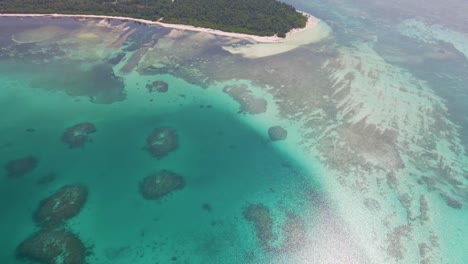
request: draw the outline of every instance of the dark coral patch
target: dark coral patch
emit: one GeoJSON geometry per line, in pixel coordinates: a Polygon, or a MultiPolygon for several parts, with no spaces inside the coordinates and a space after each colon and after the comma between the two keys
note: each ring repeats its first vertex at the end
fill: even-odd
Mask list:
{"type": "Polygon", "coordinates": [[[75,125],[66,129],[64,133],[62,135],[62,141],[67,144],[68,144],[70,148],[82,147],[83,146],[90,140],[89,138],[89,134],[96,132],[96,128],[95,128],[94,124],[93,124],[89,122],[84,122],[75,125]]]}
{"type": "Polygon", "coordinates": [[[157,200],[177,190],[183,189],[185,186],[185,181],[183,177],[176,174],[176,173],[166,170],[162,170],[154,174],[145,178],[140,184],[140,192],[142,196],[146,199],[153,200],[157,200]]]}
{"type": "Polygon", "coordinates": [[[12,160],[6,163],[5,168],[7,172],[8,177],[17,178],[15,177],[20,177],[30,172],[36,168],[38,164],[38,160],[35,157],[31,156],[27,156],[25,157],[20,158],[13,160],[12,160]]]}
{"type": "Polygon", "coordinates": [[[170,128],[166,127],[161,127],[163,128],[158,128],[154,129],[152,133],[147,137],[145,149],[152,154],[155,158],[161,158],[167,155],[178,148],[177,136],[174,130],[170,128]]]}
{"type": "Polygon", "coordinates": [[[276,141],[285,140],[287,136],[287,132],[283,127],[279,126],[273,126],[269,128],[268,133],[269,137],[272,141],[276,141]]]}
{"type": "Polygon", "coordinates": [[[148,91],[148,92],[152,93],[150,92],[156,91],[160,93],[164,93],[168,91],[168,89],[169,85],[165,82],[161,81],[155,81],[150,84],[147,84],[146,87],[148,91]]]}
{"type": "Polygon", "coordinates": [[[205,203],[202,205],[202,209],[207,212],[211,213],[212,211],[212,207],[209,203],[205,203]]]}
{"type": "Polygon", "coordinates": [[[282,227],[283,239],[283,244],[281,250],[290,252],[291,251],[297,251],[303,248],[308,243],[307,238],[307,230],[305,221],[299,216],[292,213],[288,213],[288,218],[282,227]]]}
{"type": "Polygon", "coordinates": [[[447,205],[448,206],[454,209],[461,209],[463,204],[454,198],[444,193],[441,193],[440,195],[444,200],[447,205]]]}
{"type": "Polygon", "coordinates": [[[49,227],[59,225],[65,221],[75,216],[79,213],[86,201],[88,192],[86,187],[79,185],[67,185],[58,190],[57,192],[40,202],[39,206],[34,214],[34,220],[41,226],[49,227]]]}
{"type": "Polygon", "coordinates": [[[265,249],[269,249],[270,247],[269,243],[274,240],[273,227],[273,221],[270,210],[269,208],[262,204],[251,204],[246,208],[244,209],[243,214],[244,217],[247,221],[251,222],[254,228],[256,236],[259,241],[261,246],[265,249]]]}
{"type": "Polygon", "coordinates": [[[82,241],[73,233],[63,230],[58,230],[44,229],[34,234],[22,242],[16,249],[16,256],[19,258],[46,264],[55,264],[59,263],[64,264],[82,264],[86,263],[86,248],[82,241]]]}

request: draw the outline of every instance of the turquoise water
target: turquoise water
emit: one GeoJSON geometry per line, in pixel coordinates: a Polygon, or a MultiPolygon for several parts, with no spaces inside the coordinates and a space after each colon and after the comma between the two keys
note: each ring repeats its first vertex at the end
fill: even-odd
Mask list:
{"type": "Polygon", "coordinates": [[[112,88],[119,86],[119,81],[105,81],[109,77],[98,75],[94,81],[83,77],[90,76],[86,69],[80,73],[75,64],[59,59],[56,66],[52,63],[46,67],[11,61],[2,63],[2,106],[5,110],[1,123],[2,143],[1,161],[5,161],[31,154],[39,160],[38,167],[20,178],[2,177],[2,208],[9,216],[2,226],[2,253],[1,258],[8,263],[14,263],[15,247],[36,228],[31,216],[40,201],[64,185],[80,183],[88,187],[89,197],[81,213],[67,224],[67,228],[79,234],[80,238],[93,248],[93,254],[88,258],[91,263],[206,263],[243,263],[265,261],[272,257],[263,253],[248,222],[243,217],[243,210],[251,203],[262,203],[270,208],[279,231],[289,211],[313,221],[309,214],[313,203],[309,194],[318,190],[309,171],[282,151],[283,142],[274,143],[268,138],[267,127],[251,127],[244,122],[245,116],[238,113],[239,105],[220,89],[206,90],[169,75],[156,75],[142,77],[135,74],[125,76],[125,96],[112,97],[115,93],[98,86],[105,94],[100,98],[114,98],[98,101],[94,100],[95,92],[86,88],[90,96],[71,96],[59,86],[67,83],[76,87],[91,85],[107,85],[112,88]],[[139,183],[148,175],[162,169],[172,170],[185,177],[186,187],[158,201],[146,201],[138,192],[139,183]],[[177,132],[179,149],[161,159],[154,158],[144,149],[146,137],[157,127],[171,127],[177,132]],[[65,129],[80,122],[92,122],[98,131],[90,135],[91,141],[79,148],[69,148],[60,138],[65,129]],[[169,83],[168,93],[149,93],[145,87],[146,83],[155,79],[169,83]],[[48,184],[37,184],[40,178],[53,172],[57,178],[48,184]]]}
{"type": "Polygon", "coordinates": [[[76,234],[90,253],[86,258],[89,263],[461,263],[467,263],[468,207],[468,123],[467,119],[468,33],[464,27],[466,5],[457,0],[443,5],[431,0],[425,6],[409,1],[401,5],[378,1],[295,1],[286,1],[320,18],[332,28],[332,35],[321,42],[304,46],[282,54],[252,60],[228,53],[221,47],[235,43],[243,45],[245,41],[115,21],[32,18],[0,18],[0,161],[4,167],[11,160],[31,155],[38,160],[37,166],[22,176],[9,178],[5,167],[0,178],[0,208],[1,214],[0,263],[28,263],[15,255],[18,245],[39,229],[32,218],[40,202],[68,183],[87,186],[89,195],[80,213],[59,227],[76,234]],[[185,186],[158,200],[145,200],[139,192],[139,185],[145,177],[165,168],[184,177],[185,186]],[[161,158],[152,157],[145,147],[147,137],[157,127],[170,127],[177,132],[178,149],[161,158]],[[65,129],[83,122],[90,122],[97,128],[82,147],[70,148],[60,139],[65,129]],[[278,124],[289,132],[286,140],[272,142],[267,129],[278,124]],[[244,85],[250,93],[237,95],[223,92],[225,85],[244,85]],[[167,92],[148,91],[147,86],[155,81],[164,81],[170,86],[167,92]],[[266,102],[266,112],[249,114],[249,109],[259,102],[266,102]],[[246,209],[253,205],[266,209],[246,218],[246,209]],[[433,15],[440,9],[451,11],[451,15],[433,15]]]}

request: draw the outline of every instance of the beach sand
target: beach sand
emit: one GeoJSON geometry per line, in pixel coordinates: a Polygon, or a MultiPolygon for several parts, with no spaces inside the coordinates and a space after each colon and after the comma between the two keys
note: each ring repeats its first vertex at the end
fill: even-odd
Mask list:
{"type": "Polygon", "coordinates": [[[309,14],[301,12],[309,18],[305,27],[293,29],[287,33],[285,38],[281,38],[277,36],[260,36],[245,34],[224,31],[187,25],[165,23],[158,21],[154,21],[128,17],[96,15],[82,15],[60,14],[0,14],[0,17],[50,17],[54,18],[103,19],[110,19],[136,22],[151,25],[155,25],[167,28],[188,31],[202,32],[224,37],[228,37],[248,41],[252,44],[242,45],[236,43],[222,48],[232,54],[237,54],[252,59],[275,55],[290,51],[304,45],[318,42],[330,35],[331,30],[329,26],[319,19],[309,14]]]}
{"type": "Polygon", "coordinates": [[[304,45],[318,42],[328,37],[331,32],[331,28],[324,22],[310,16],[306,27],[301,29],[296,29],[288,33],[284,41],[259,42],[253,44],[237,46],[224,46],[223,49],[233,54],[238,54],[244,57],[253,59],[275,55],[290,51],[304,45]]]}
{"type": "Polygon", "coordinates": [[[213,29],[180,24],[175,24],[165,23],[158,21],[154,21],[142,19],[127,17],[115,16],[95,15],[51,14],[0,14],[0,17],[42,17],[65,18],[75,18],[84,19],[88,18],[95,19],[110,19],[136,22],[151,25],[156,25],[168,28],[209,33],[215,35],[236,38],[262,43],[278,43],[287,42],[293,39],[296,34],[314,28],[319,24],[319,20],[311,15],[307,14],[308,20],[306,27],[294,29],[287,33],[286,37],[282,38],[275,36],[262,36],[222,31],[213,29]]]}

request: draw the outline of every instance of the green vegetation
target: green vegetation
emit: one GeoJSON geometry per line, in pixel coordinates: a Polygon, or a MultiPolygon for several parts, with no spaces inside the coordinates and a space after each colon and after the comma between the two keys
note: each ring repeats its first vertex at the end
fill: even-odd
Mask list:
{"type": "Polygon", "coordinates": [[[158,20],[162,18],[163,22],[185,24],[234,32],[266,36],[276,35],[284,38],[286,32],[294,28],[305,27],[307,18],[289,5],[275,0],[159,0],[118,0],[114,1],[108,0],[0,0],[0,13],[52,13],[75,14],[88,14],[131,17],[152,20],[158,20]]]}

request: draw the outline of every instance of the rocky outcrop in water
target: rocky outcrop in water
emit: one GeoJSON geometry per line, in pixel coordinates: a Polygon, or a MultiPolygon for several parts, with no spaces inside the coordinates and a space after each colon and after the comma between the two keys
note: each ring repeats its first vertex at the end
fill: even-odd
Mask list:
{"type": "Polygon", "coordinates": [[[81,210],[87,199],[88,192],[86,187],[79,185],[67,185],[58,190],[56,193],[41,201],[37,209],[34,214],[34,218],[35,222],[44,227],[51,227],[61,225],[65,221],[77,215],[81,210]]]}
{"type": "Polygon", "coordinates": [[[273,126],[269,128],[268,133],[269,137],[272,141],[276,141],[285,140],[287,137],[287,130],[280,126],[273,126]]]}
{"type": "Polygon", "coordinates": [[[168,87],[169,87],[168,83],[161,81],[155,81],[150,84],[147,84],[146,87],[148,91],[148,92],[152,93],[150,92],[156,91],[160,93],[165,93],[168,91],[168,87]]]}
{"type": "Polygon", "coordinates": [[[266,249],[270,248],[270,243],[274,239],[273,230],[273,221],[270,210],[269,208],[262,204],[251,204],[243,210],[243,214],[244,218],[253,225],[257,239],[258,239],[262,248],[266,249]]]}
{"type": "Polygon", "coordinates": [[[86,143],[90,141],[89,136],[89,134],[95,133],[96,131],[95,125],[89,122],[83,122],[85,123],[80,123],[66,129],[66,131],[62,134],[62,138],[61,138],[64,143],[68,144],[70,148],[75,148],[84,146],[86,143]]]}
{"type": "Polygon", "coordinates": [[[177,137],[176,132],[171,128],[167,127],[155,128],[152,133],[147,137],[146,142],[145,149],[153,156],[159,159],[164,157],[170,153],[170,152],[175,151],[178,147],[177,137]]]}
{"type": "Polygon", "coordinates": [[[145,199],[152,200],[158,200],[165,196],[166,196],[175,191],[183,189],[185,186],[185,181],[183,177],[173,172],[166,170],[162,170],[158,172],[143,179],[143,180],[140,184],[140,193],[145,199]]]}
{"type": "Polygon", "coordinates": [[[13,178],[21,177],[22,176],[30,172],[36,168],[38,164],[38,159],[32,156],[25,156],[27,157],[23,157],[16,159],[10,161],[5,164],[5,168],[7,172],[7,176],[13,178]]]}
{"type": "Polygon", "coordinates": [[[85,264],[87,252],[86,248],[82,241],[74,234],[68,231],[62,230],[45,229],[47,230],[42,230],[32,235],[21,243],[16,250],[16,254],[17,258],[47,264],[85,264]]]}

